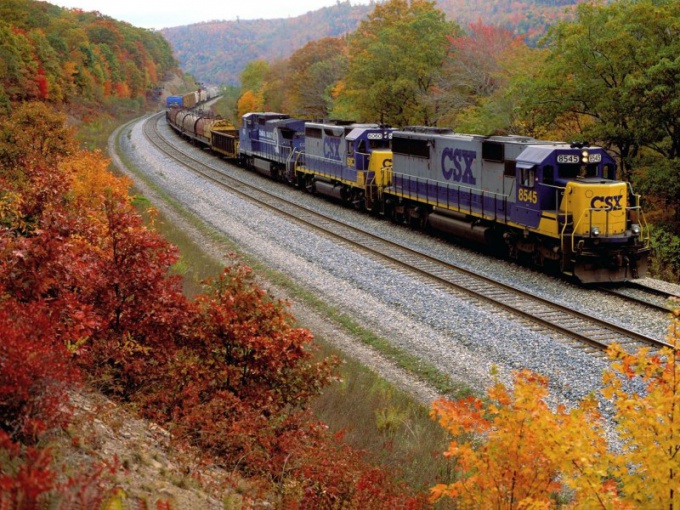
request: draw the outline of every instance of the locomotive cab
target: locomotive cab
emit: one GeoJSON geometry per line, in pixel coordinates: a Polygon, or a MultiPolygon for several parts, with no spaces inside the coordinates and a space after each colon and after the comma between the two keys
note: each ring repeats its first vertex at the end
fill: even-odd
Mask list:
{"type": "Polygon", "coordinates": [[[640,277],[646,272],[649,240],[639,205],[639,199],[625,182],[616,181],[616,166],[614,161],[603,149],[561,144],[527,147],[517,160],[517,204],[515,217],[518,222],[532,227],[531,219],[538,221],[537,233],[556,240],[551,251],[559,260],[562,272],[576,276],[582,283],[618,281],[640,277]]]}
{"type": "Polygon", "coordinates": [[[381,129],[358,127],[349,132],[346,137],[346,164],[348,168],[356,172],[356,181],[360,186],[373,181],[374,175],[370,167],[370,159],[374,151],[381,149],[388,149],[391,137],[391,130],[387,129],[381,129]]]}
{"type": "Polygon", "coordinates": [[[361,124],[333,121],[325,123],[307,123],[305,131],[305,144],[304,165],[298,166],[297,170],[308,190],[351,204],[357,208],[373,210],[375,197],[377,196],[374,165],[371,164],[373,151],[388,150],[393,130],[376,124],[361,124]]]}

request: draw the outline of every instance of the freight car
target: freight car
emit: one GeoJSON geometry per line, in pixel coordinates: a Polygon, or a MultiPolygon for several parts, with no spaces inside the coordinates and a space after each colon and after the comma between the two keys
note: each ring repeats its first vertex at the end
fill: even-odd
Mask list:
{"type": "Polygon", "coordinates": [[[649,237],[638,197],[627,183],[617,180],[615,161],[604,149],[581,144],[543,141],[528,137],[467,135],[440,128],[412,127],[397,130],[376,124],[360,124],[341,122],[308,122],[278,113],[249,113],[244,116],[241,128],[209,131],[209,137],[197,135],[198,120],[186,115],[168,113],[168,122],[176,130],[197,141],[262,173],[313,192],[329,196],[363,210],[386,216],[398,223],[433,229],[495,247],[501,247],[510,258],[527,261],[540,267],[551,266],[583,283],[619,282],[645,276],[650,249],[649,237]]]}
{"type": "Polygon", "coordinates": [[[219,94],[219,88],[210,85],[209,87],[203,88],[181,95],[168,96],[166,99],[166,108],[192,108],[218,96],[219,94]]]}

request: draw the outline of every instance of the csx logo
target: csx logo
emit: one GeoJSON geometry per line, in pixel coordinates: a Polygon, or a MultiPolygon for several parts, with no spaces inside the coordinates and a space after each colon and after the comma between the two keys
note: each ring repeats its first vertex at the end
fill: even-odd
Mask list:
{"type": "Polygon", "coordinates": [[[476,157],[476,152],[467,150],[447,148],[442,152],[442,171],[443,177],[447,180],[451,180],[468,184],[475,185],[476,179],[472,172],[472,165],[476,157]]]}
{"type": "Polygon", "coordinates": [[[623,196],[619,195],[617,196],[595,196],[591,201],[590,207],[593,209],[612,209],[616,210],[621,209],[620,202],[623,196]]]}
{"type": "Polygon", "coordinates": [[[324,139],[324,157],[328,159],[337,160],[342,160],[339,152],[340,144],[340,138],[334,138],[328,137],[324,139]]]}

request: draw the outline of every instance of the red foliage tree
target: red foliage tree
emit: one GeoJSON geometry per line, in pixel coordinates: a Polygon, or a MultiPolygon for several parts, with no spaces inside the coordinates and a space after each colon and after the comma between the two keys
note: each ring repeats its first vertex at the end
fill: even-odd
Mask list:
{"type": "Polygon", "coordinates": [[[8,297],[3,297],[0,312],[0,405],[0,428],[14,438],[32,442],[44,431],[55,426],[63,426],[69,417],[66,407],[68,401],[67,390],[73,387],[81,378],[70,362],[70,355],[63,343],[58,340],[55,327],[46,302],[19,303],[8,297]]]}
{"type": "Polygon", "coordinates": [[[98,312],[101,323],[99,328],[83,347],[81,360],[103,389],[126,399],[146,385],[153,385],[162,374],[163,366],[174,356],[176,335],[182,331],[189,305],[182,293],[180,277],[170,275],[170,268],[178,259],[178,251],[157,234],[144,227],[139,216],[129,204],[111,196],[106,199],[103,206],[107,223],[105,231],[99,239],[97,269],[102,277],[95,278],[82,288],[82,295],[98,312]]]}
{"type": "Polygon", "coordinates": [[[216,453],[227,454],[234,459],[248,452],[249,461],[257,465],[255,450],[259,449],[265,466],[269,460],[266,445],[257,445],[258,441],[268,442],[266,431],[274,431],[284,423],[289,414],[295,415],[330,380],[333,361],[312,362],[311,334],[306,330],[292,327],[292,318],[284,309],[281,303],[273,300],[261,289],[253,284],[249,268],[241,265],[226,267],[221,277],[209,286],[206,294],[195,299],[196,312],[185,329],[183,344],[174,361],[167,387],[153,396],[155,403],[149,410],[160,419],[172,418],[179,422],[183,434],[192,441],[200,442],[216,453]]]}

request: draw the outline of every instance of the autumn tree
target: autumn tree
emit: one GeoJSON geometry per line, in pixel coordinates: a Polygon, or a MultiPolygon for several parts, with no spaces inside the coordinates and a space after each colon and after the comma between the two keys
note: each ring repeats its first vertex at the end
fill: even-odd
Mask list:
{"type": "Polygon", "coordinates": [[[566,508],[673,509],[680,505],[680,438],[680,360],[677,347],[680,336],[680,310],[675,310],[667,339],[669,346],[654,353],[645,347],[634,354],[628,353],[616,343],[607,351],[613,365],[603,373],[602,397],[613,403],[616,448],[607,448],[602,420],[591,397],[569,411],[559,406],[554,410],[546,404],[547,391],[546,380],[525,371],[515,375],[513,391],[497,383],[488,393],[488,402],[473,398],[456,402],[438,401],[431,412],[455,438],[446,454],[457,460],[456,477],[452,483],[438,485],[432,489],[433,500],[448,496],[472,508],[550,508],[555,506],[554,496],[565,487],[569,489],[570,497],[566,508]]]}
{"type": "Polygon", "coordinates": [[[286,107],[286,111],[296,116],[312,119],[320,119],[328,117],[333,105],[332,89],[345,75],[347,71],[347,44],[344,39],[336,38],[325,38],[317,41],[312,41],[294,53],[288,61],[288,70],[289,74],[286,107]]]}
{"type": "Polygon", "coordinates": [[[542,113],[547,123],[567,116],[579,119],[580,135],[605,144],[616,152],[627,171],[644,146],[667,160],[677,160],[680,147],[679,105],[672,98],[678,97],[678,81],[673,78],[678,72],[677,56],[680,52],[677,21],[680,12],[677,2],[657,2],[647,0],[640,2],[626,1],[609,4],[579,4],[575,22],[561,22],[551,29],[545,42],[550,53],[545,64],[544,75],[527,94],[527,110],[535,109],[542,113]]]}
{"type": "Polygon", "coordinates": [[[261,90],[270,67],[269,63],[263,60],[255,60],[247,64],[240,75],[240,82],[242,90],[245,91],[249,90],[256,91],[261,90]]]}
{"type": "Polygon", "coordinates": [[[239,459],[247,452],[246,464],[261,468],[271,462],[271,453],[265,442],[273,440],[279,427],[291,426],[299,412],[305,409],[310,398],[316,395],[330,380],[333,361],[313,362],[310,332],[292,326],[292,318],[281,303],[270,298],[266,292],[253,283],[249,267],[236,264],[226,268],[223,274],[206,288],[206,294],[196,297],[196,311],[183,334],[182,346],[175,357],[170,378],[171,384],[164,384],[148,411],[163,420],[175,418],[182,436],[232,460],[239,459]]]}
{"type": "Polygon", "coordinates": [[[5,191],[3,203],[7,206],[14,203],[16,207],[11,218],[6,218],[11,224],[11,228],[25,233],[34,228],[45,210],[49,210],[59,201],[63,201],[71,177],[55,170],[58,163],[66,158],[74,151],[76,146],[72,129],[65,125],[66,115],[56,113],[43,103],[25,103],[17,107],[13,115],[0,120],[0,183],[5,191]]]}
{"type": "Polygon", "coordinates": [[[257,94],[251,90],[247,90],[246,92],[242,94],[237,103],[238,116],[239,120],[245,113],[252,112],[262,111],[264,106],[264,102],[261,94],[257,94]]]}
{"type": "Polygon", "coordinates": [[[488,404],[475,396],[455,402],[440,400],[433,405],[432,414],[454,437],[445,455],[456,460],[455,479],[452,483],[436,485],[432,490],[432,500],[436,501],[444,497],[452,497],[467,508],[488,509],[554,508],[565,486],[572,491],[577,502],[587,508],[609,508],[618,501],[610,483],[606,483],[606,446],[599,414],[593,401],[587,400],[577,408],[568,411],[563,405],[554,410],[547,403],[548,391],[547,378],[522,370],[514,375],[512,391],[499,382],[488,390],[488,404]]]}
{"type": "Polygon", "coordinates": [[[615,362],[611,371],[606,372],[603,378],[605,397],[614,401],[616,412],[616,429],[621,442],[620,454],[613,456],[613,472],[620,481],[622,494],[625,500],[636,508],[653,509],[659,508],[672,509],[680,508],[680,409],[680,360],[677,347],[680,336],[680,311],[675,310],[668,339],[672,347],[665,348],[654,354],[645,348],[634,354],[626,353],[618,344],[609,349],[609,355],[615,362]]]}
{"type": "Polygon", "coordinates": [[[279,112],[290,112],[285,106],[286,96],[289,91],[289,70],[287,60],[276,60],[270,64],[264,77],[264,81],[258,95],[262,98],[262,106],[261,110],[279,112]]]}
{"type": "Polygon", "coordinates": [[[39,64],[34,57],[33,50],[30,39],[23,33],[0,19],[0,84],[7,98],[11,100],[24,99],[42,99],[41,93],[47,91],[41,89],[37,80],[39,64]]]}
{"type": "Polygon", "coordinates": [[[237,103],[238,115],[239,119],[246,113],[256,111],[261,111],[265,108],[264,87],[266,83],[266,78],[270,68],[270,64],[263,60],[257,60],[248,63],[240,75],[241,89],[242,93],[237,103]]]}
{"type": "Polygon", "coordinates": [[[91,229],[89,220],[98,213],[93,194],[102,187],[90,186],[74,192],[75,170],[80,153],[76,150],[72,130],[65,126],[65,117],[42,104],[25,103],[17,107],[12,114],[0,121],[0,248],[0,449],[0,506],[10,508],[35,508],[56,501],[73,506],[97,507],[107,493],[105,489],[108,485],[101,477],[103,466],[80,466],[65,478],[64,471],[43,443],[44,433],[67,426],[70,418],[69,392],[80,388],[83,377],[73,358],[85,341],[93,336],[101,324],[94,303],[86,301],[84,290],[101,278],[97,249],[91,242],[96,228],[91,229]]]}
{"type": "Polygon", "coordinates": [[[115,98],[143,100],[148,88],[156,84],[165,73],[176,66],[169,44],[159,34],[116,21],[100,14],[66,9],[32,0],[14,0],[1,6],[3,14],[0,18],[0,103],[9,109],[9,101],[45,100],[56,103],[71,101],[77,97],[101,103],[115,98]]]}
{"type": "Polygon", "coordinates": [[[376,5],[375,9],[360,25],[356,32],[350,36],[349,47],[348,73],[339,102],[347,115],[356,114],[360,120],[373,121],[399,126],[410,124],[433,124],[434,112],[426,100],[436,82],[449,47],[447,35],[456,35],[459,30],[456,24],[446,20],[443,12],[437,10],[434,2],[426,0],[391,0],[376,5]]]}
{"type": "Polygon", "coordinates": [[[463,132],[486,134],[503,133],[525,134],[526,128],[519,124],[515,110],[523,94],[523,81],[530,81],[540,68],[541,51],[527,47],[523,40],[505,28],[487,25],[480,21],[469,25],[467,32],[456,37],[448,36],[451,48],[431,98],[440,125],[450,126],[463,132]]]}

